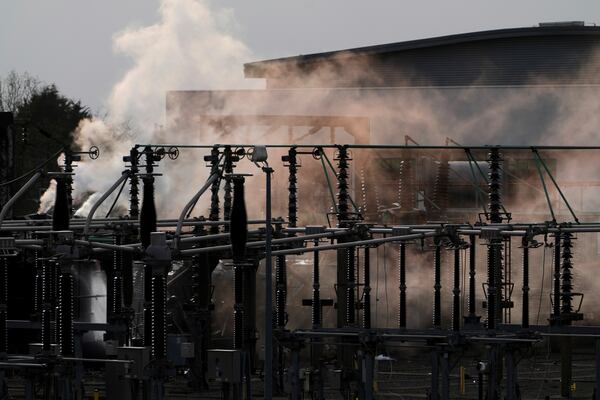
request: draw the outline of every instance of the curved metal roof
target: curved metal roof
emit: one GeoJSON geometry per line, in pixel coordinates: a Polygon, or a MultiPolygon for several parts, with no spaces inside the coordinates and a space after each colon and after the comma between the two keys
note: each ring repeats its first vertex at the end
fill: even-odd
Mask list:
{"type": "Polygon", "coordinates": [[[273,59],[248,63],[244,65],[245,76],[249,78],[268,78],[270,70],[279,69],[283,66],[290,65],[301,67],[335,58],[344,57],[350,58],[358,56],[381,56],[396,53],[409,52],[413,50],[426,49],[452,45],[471,44],[484,41],[507,40],[517,40],[529,38],[539,38],[556,36],[565,38],[572,36],[587,37],[595,41],[600,39],[600,27],[594,26],[585,26],[581,24],[570,24],[566,25],[556,24],[548,24],[543,26],[482,31],[400,42],[318,53],[273,59]]]}

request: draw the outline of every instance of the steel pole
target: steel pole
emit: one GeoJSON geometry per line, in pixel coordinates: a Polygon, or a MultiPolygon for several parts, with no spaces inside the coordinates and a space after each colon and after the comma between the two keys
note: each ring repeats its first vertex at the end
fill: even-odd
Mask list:
{"type": "Polygon", "coordinates": [[[272,259],[271,242],[272,238],[271,215],[271,176],[273,169],[267,166],[262,168],[266,175],[266,221],[265,226],[266,230],[265,263],[265,283],[266,287],[265,306],[265,351],[264,374],[264,400],[272,400],[272,357],[273,353],[272,344],[272,259]]]}

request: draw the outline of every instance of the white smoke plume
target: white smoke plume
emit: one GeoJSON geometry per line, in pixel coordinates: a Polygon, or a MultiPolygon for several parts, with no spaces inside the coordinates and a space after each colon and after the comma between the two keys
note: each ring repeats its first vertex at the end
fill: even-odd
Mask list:
{"type": "MultiPolygon", "coordinates": [[[[107,101],[107,117],[82,120],[74,136],[75,142],[82,150],[86,150],[92,145],[99,146],[101,154],[98,160],[81,160],[74,179],[74,197],[76,205],[84,196],[92,202],[97,196],[87,197],[89,193],[103,192],[120,176],[125,164],[122,160],[134,143],[150,143],[167,140],[171,142],[189,142],[191,138],[177,132],[162,132],[160,127],[165,125],[164,102],[166,92],[175,89],[207,89],[248,87],[249,82],[244,80],[242,65],[253,58],[247,46],[234,35],[235,22],[231,11],[214,7],[206,0],[160,0],[159,19],[154,25],[138,28],[128,28],[114,36],[114,50],[133,59],[133,65],[113,88],[107,101]]],[[[187,177],[194,176],[191,164],[197,160],[178,160],[178,169],[186,172],[187,177]]],[[[182,191],[176,196],[184,201],[191,196],[195,187],[180,185],[182,191]],[[188,196],[184,188],[190,188],[188,196]]],[[[157,188],[159,199],[161,191],[169,190],[167,185],[158,183],[157,188]]],[[[85,215],[90,205],[84,204],[77,215],[85,215]]],[[[43,198],[53,198],[51,187],[43,198]]]]}
{"type": "Polygon", "coordinates": [[[48,212],[53,205],[55,200],[56,184],[56,180],[52,179],[47,190],[43,194],[40,199],[40,203],[38,213],[44,213],[48,212]]]}

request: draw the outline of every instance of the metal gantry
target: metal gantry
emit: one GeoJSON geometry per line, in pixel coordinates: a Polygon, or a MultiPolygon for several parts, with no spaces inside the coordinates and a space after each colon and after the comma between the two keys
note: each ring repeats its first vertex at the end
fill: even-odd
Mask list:
{"type": "Polygon", "coordinates": [[[196,372],[190,378],[198,389],[206,390],[208,381],[219,381],[224,398],[248,398],[258,395],[252,377],[263,377],[263,397],[271,399],[273,390],[288,392],[292,399],[300,399],[304,389],[315,399],[326,398],[325,391],[334,388],[347,398],[376,399],[376,354],[410,342],[431,355],[430,399],[448,399],[455,396],[450,380],[452,371],[466,352],[475,350],[481,356],[478,384],[486,387],[487,399],[519,399],[518,359],[546,337],[558,336],[561,359],[561,395],[568,397],[573,383],[571,338],[580,335],[600,337],[600,327],[579,325],[582,294],[575,291],[574,236],[600,232],[600,221],[580,222],[538,151],[592,150],[598,147],[535,147],[535,163],[550,177],[573,218],[561,223],[552,209],[552,221],[516,221],[507,209],[503,187],[506,151],[533,150],[528,146],[448,146],[300,145],[282,146],[226,145],[201,146],[148,144],[135,146],[125,158],[127,169],[97,205],[128,180],[130,185],[128,218],[88,218],[85,222],[71,217],[71,163],[65,163],[64,172],[70,175],[57,175],[57,197],[52,220],[3,220],[9,209],[30,185],[28,181],[3,207],[0,216],[0,349],[0,369],[20,369],[19,363],[8,357],[8,331],[18,326],[41,330],[41,352],[30,362],[52,367],[28,378],[28,383],[43,376],[46,388],[58,388],[63,399],[80,397],[77,367],[83,360],[76,348],[81,332],[91,328],[74,317],[74,278],[71,271],[83,260],[110,258],[109,320],[93,327],[107,332],[107,339],[115,341],[118,348],[105,362],[113,366],[148,359],[146,365],[122,378],[134,389],[141,385],[146,398],[161,399],[166,397],[165,383],[173,366],[169,349],[170,325],[176,325],[177,299],[172,300],[170,272],[176,262],[189,269],[191,295],[180,308],[190,341],[194,345],[189,366],[196,372]],[[399,224],[377,220],[378,214],[354,204],[352,151],[381,151],[402,151],[400,209],[399,224]],[[159,218],[154,199],[156,168],[163,154],[175,154],[176,147],[207,149],[208,179],[176,220],[159,218]],[[451,162],[461,155],[480,168],[472,152],[487,152],[487,203],[482,217],[471,222],[448,221],[452,206],[449,201],[448,182],[451,162]],[[333,171],[335,187],[335,225],[303,225],[304,205],[297,200],[305,193],[299,187],[299,158],[313,156],[328,178],[333,171]],[[33,254],[36,260],[35,311],[41,319],[22,322],[7,319],[8,271],[13,254],[33,254]],[[215,349],[210,331],[214,311],[212,274],[221,260],[233,267],[233,336],[230,349],[215,349]],[[394,327],[377,324],[378,291],[373,295],[376,248],[387,246],[397,249],[398,320],[394,327]],[[550,323],[532,325],[530,291],[539,284],[531,273],[531,258],[546,237],[554,238],[550,323]],[[432,203],[437,206],[434,219],[419,221],[415,177],[416,161],[406,156],[412,152],[443,151],[438,158],[432,203]],[[312,254],[310,281],[310,324],[302,328],[290,311],[289,274],[296,256],[312,254]],[[253,162],[246,167],[265,174],[264,218],[249,220],[245,209],[244,174],[237,174],[245,156],[253,162]],[[272,218],[272,175],[279,170],[266,163],[266,150],[288,152],[281,158],[287,168],[287,218],[272,218]],[[520,241],[522,259],[520,324],[513,324],[505,310],[513,307],[510,245],[514,237],[520,241]],[[140,330],[133,322],[134,262],[143,263],[143,325],[140,330]],[[487,247],[484,289],[486,316],[482,326],[477,310],[478,244],[487,247]],[[324,281],[324,253],[335,251],[335,300],[323,299],[322,290],[332,282],[324,281]],[[413,301],[432,304],[431,321],[427,326],[411,326],[413,301]],[[257,274],[262,259],[265,264],[265,302],[263,312],[256,312],[257,274]],[[195,205],[206,191],[211,192],[208,218],[190,216],[195,205]],[[433,286],[433,299],[419,296],[412,286],[417,275],[433,286]],[[264,350],[256,349],[257,315],[264,315],[264,350]],[[327,346],[337,348],[335,361],[326,362],[322,356],[327,346]],[[326,318],[322,307],[336,304],[335,323],[326,318]],[[451,273],[449,298],[443,286],[446,267],[451,273]],[[256,353],[264,353],[264,367],[257,371],[256,353]],[[138,213],[138,176],[142,182],[142,205],[138,213]],[[271,260],[275,261],[274,299],[271,287],[271,260]],[[110,243],[93,235],[99,232],[112,235],[110,243]],[[335,167],[329,160],[327,152],[335,151],[335,167]],[[325,379],[326,370],[340,379],[325,379]],[[302,355],[309,349],[308,362],[302,355]],[[60,384],[51,383],[59,375],[60,384]]]}

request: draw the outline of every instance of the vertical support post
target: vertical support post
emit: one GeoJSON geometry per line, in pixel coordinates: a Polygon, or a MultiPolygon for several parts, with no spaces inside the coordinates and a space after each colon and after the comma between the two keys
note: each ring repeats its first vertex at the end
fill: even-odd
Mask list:
{"type": "Polygon", "coordinates": [[[364,400],[373,400],[373,394],[374,372],[374,356],[373,347],[369,342],[364,352],[363,361],[363,370],[364,378],[363,376],[364,388],[364,400]]]}
{"type": "Polygon", "coordinates": [[[449,359],[449,355],[446,351],[442,355],[440,362],[441,366],[441,373],[442,377],[441,384],[441,396],[442,400],[450,400],[450,380],[449,359]]]}
{"type": "Polygon", "coordinates": [[[594,400],[600,400],[600,338],[597,338],[595,342],[595,381],[594,396],[594,400]]]}
{"type": "Polygon", "coordinates": [[[440,400],[439,391],[439,353],[437,349],[432,349],[431,360],[431,400],[440,400]]]}
{"type": "Polygon", "coordinates": [[[371,298],[370,291],[371,293],[370,274],[370,249],[367,245],[364,249],[364,293],[363,320],[363,328],[367,329],[371,329],[371,298]]]}
{"type": "Polygon", "coordinates": [[[495,346],[490,346],[488,353],[488,381],[487,400],[498,400],[498,389],[497,382],[498,366],[497,368],[498,357],[497,350],[495,346]]]}
{"type": "Polygon", "coordinates": [[[496,265],[496,251],[497,243],[491,243],[488,245],[487,264],[488,284],[487,307],[487,330],[494,330],[496,327],[496,299],[497,301],[496,292],[496,273],[495,269],[496,265]]]}
{"type": "Polygon", "coordinates": [[[318,239],[315,239],[314,241],[313,264],[313,289],[312,294],[311,313],[312,325],[313,329],[317,329],[321,327],[321,309],[322,311],[320,296],[320,264],[319,262],[318,239]]]}
{"type": "Polygon", "coordinates": [[[434,264],[434,296],[433,319],[433,327],[437,329],[441,328],[441,262],[441,244],[437,242],[435,243],[434,264]]]}
{"type": "Polygon", "coordinates": [[[457,246],[454,250],[454,268],[453,307],[452,324],[452,328],[454,332],[458,332],[460,329],[460,271],[460,248],[457,246]]]}
{"type": "Polygon", "coordinates": [[[508,349],[505,353],[506,375],[506,400],[517,400],[517,395],[516,384],[517,384],[516,367],[514,357],[514,349],[508,349]]]}
{"type": "Polygon", "coordinates": [[[525,236],[522,241],[523,253],[523,276],[522,299],[522,328],[527,329],[529,328],[529,290],[530,292],[529,283],[529,242],[525,236]]]}
{"type": "Polygon", "coordinates": [[[265,262],[266,267],[265,272],[266,287],[265,308],[265,352],[264,375],[264,398],[267,400],[272,400],[272,357],[273,355],[272,342],[272,258],[271,253],[272,241],[271,187],[271,177],[273,169],[267,166],[262,168],[266,175],[266,203],[265,207],[266,213],[266,221],[265,225],[266,231],[265,239],[266,243],[265,254],[266,259],[265,262]]]}
{"type": "Polygon", "coordinates": [[[300,370],[300,362],[299,347],[296,343],[292,346],[291,363],[291,378],[290,376],[291,384],[291,400],[301,400],[301,392],[299,376],[300,370]]]}
{"type": "Polygon", "coordinates": [[[2,257],[0,260],[0,359],[6,359],[8,351],[8,340],[7,317],[8,286],[8,272],[9,262],[7,257],[2,257]]]}
{"type": "Polygon", "coordinates": [[[399,328],[402,329],[407,327],[406,315],[407,311],[406,294],[407,287],[406,282],[406,245],[404,241],[399,244],[399,293],[400,297],[399,302],[399,328]]]}
{"type": "Polygon", "coordinates": [[[476,247],[477,243],[475,235],[470,235],[469,256],[469,285],[468,308],[468,315],[469,316],[465,317],[465,322],[470,325],[474,325],[479,323],[480,318],[476,314],[476,247]]]}

